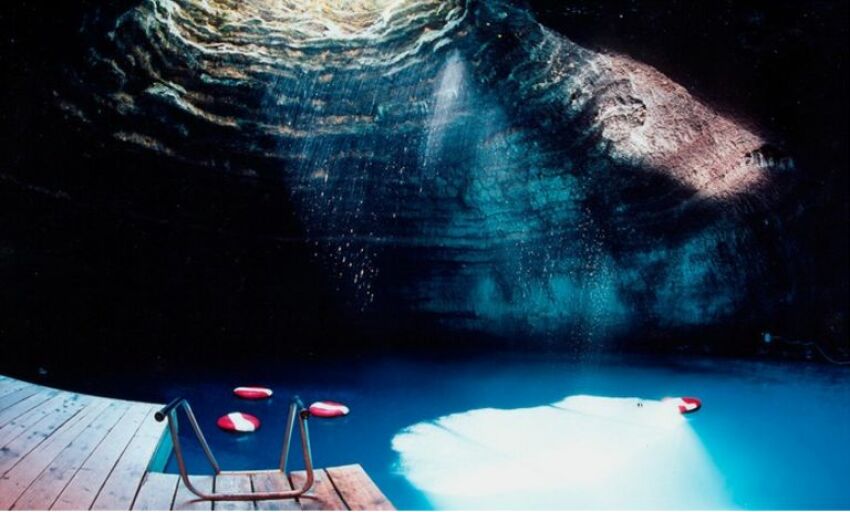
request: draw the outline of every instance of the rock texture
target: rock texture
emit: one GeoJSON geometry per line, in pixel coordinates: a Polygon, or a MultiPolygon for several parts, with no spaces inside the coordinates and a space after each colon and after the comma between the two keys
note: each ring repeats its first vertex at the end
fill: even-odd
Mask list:
{"type": "Polygon", "coordinates": [[[782,287],[781,240],[762,223],[794,174],[794,163],[745,123],[715,111],[655,69],[624,56],[590,51],[539,24],[522,4],[507,1],[349,0],[345,2],[146,0],[113,21],[92,17],[90,50],[83,63],[67,70],[67,84],[55,99],[67,116],[93,132],[149,153],[229,175],[250,187],[285,190],[315,262],[327,276],[326,284],[364,317],[425,319],[430,325],[507,336],[532,333],[552,340],[593,341],[643,329],[670,329],[738,322],[773,307],[764,298],[782,287]]]}

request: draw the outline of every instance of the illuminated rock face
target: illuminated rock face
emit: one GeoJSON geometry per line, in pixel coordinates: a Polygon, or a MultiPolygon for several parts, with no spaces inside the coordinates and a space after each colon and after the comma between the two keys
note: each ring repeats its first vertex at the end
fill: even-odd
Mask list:
{"type": "Polygon", "coordinates": [[[701,103],[656,70],[625,57],[589,51],[538,24],[522,5],[499,1],[351,0],[347,2],[148,0],[123,15],[92,50],[86,64],[73,71],[72,87],[59,101],[66,113],[105,135],[171,159],[203,165],[264,187],[285,187],[316,263],[326,270],[329,285],[362,314],[423,316],[439,326],[504,335],[529,332],[557,339],[592,340],[617,335],[639,327],[675,328],[732,322],[763,307],[748,301],[773,286],[764,246],[751,223],[778,198],[794,162],[773,156],[759,134],[701,103]]]}

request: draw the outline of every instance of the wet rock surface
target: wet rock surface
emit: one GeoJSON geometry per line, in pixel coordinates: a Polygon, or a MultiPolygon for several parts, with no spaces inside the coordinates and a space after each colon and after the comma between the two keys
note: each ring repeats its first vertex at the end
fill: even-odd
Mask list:
{"type": "MultiPolygon", "coordinates": [[[[714,107],[656,69],[621,53],[582,46],[537,19],[540,9],[518,2],[349,0],[344,8],[323,2],[148,0],[108,8],[81,8],[77,47],[65,54],[45,90],[47,115],[69,139],[54,144],[75,157],[74,165],[18,166],[3,172],[5,184],[106,216],[120,215],[173,230],[189,230],[242,255],[229,262],[223,279],[211,267],[183,283],[189,288],[219,280],[242,282],[243,289],[222,284],[193,322],[202,323],[244,292],[245,275],[264,291],[249,293],[252,312],[264,317],[249,335],[272,344],[284,329],[316,334],[316,324],[355,325],[428,332],[436,336],[465,333],[511,340],[533,339],[566,347],[602,346],[605,341],[728,330],[751,334],[769,327],[802,297],[797,275],[811,260],[787,224],[807,199],[799,194],[807,172],[785,148],[750,119],[714,107]],[[245,260],[264,263],[246,272],[245,260]]],[[[192,268],[190,242],[153,250],[154,257],[188,257],[182,268],[192,268]]],[[[168,263],[155,274],[166,281],[176,267],[168,263]]],[[[242,319],[232,318],[227,327],[243,332],[242,319]]],[[[158,234],[164,244],[174,244],[174,234],[158,234]]],[[[161,326],[187,321],[177,314],[161,326]]]]}

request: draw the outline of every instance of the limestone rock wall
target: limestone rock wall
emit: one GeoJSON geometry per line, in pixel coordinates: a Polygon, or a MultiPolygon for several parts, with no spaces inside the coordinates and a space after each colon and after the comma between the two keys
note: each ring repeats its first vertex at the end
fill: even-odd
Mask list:
{"type": "MultiPolygon", "coordinates": [[[[64,71],[66,80],[55,101],[70,121],[131,150],[229,177],[236,187],[279,191],[292,205],[287,207],[326,282],[322,283],[364,319],[413,318],[440,328],[508,336],[531,334],[562,343],[580,343],[654,330],[739,324],[769,313],[788,284],[782,232],[763,222],[796,179],[796,165],[746,122],[719,113],[655,69],[624,56],[588,50],[537,22],[523,3],[506,1],[352,0],[345,2],[144,0],[115,19],[91,18],[88,54],[64,71]]],[[[281,212],[246,203],[247,218],[281,212]]]]}

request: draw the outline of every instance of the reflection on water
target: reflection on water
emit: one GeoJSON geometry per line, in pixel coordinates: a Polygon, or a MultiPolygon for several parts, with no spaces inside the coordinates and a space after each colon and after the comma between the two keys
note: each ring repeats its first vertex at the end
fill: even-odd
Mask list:
{"type": "MultiPolygon", "coordinates": [[[[398,509],[491,506],[503,487],[506,500],[526,495],[515,507],[738,507],[750,509],[846,509],[850,502],[843,476],[850,473],[850,373],[844,368],[822,365],[743,362],[723,359],[612,358],[581,362],[569,358],[511,353],[472,360],[408,360],[388,358],[310,362],[297,359],[282,365],[235,367],[230,371],[165,379],[158,395],[152,395],[151,382],[144,381],[145,393],[136,397],[162,401],[175,396],[188,396],[222,467],[229,469],[276,467],[289,395],[297,392],[305,401],[332,399],[348,404],[352,414],[341,420],[311,422],[314,458],[318,468],[359,462],[398,509]],[[221,414],[238,410],[256,415],[264,423],[257,433],[237,436],[218,431],[214,423],[221,414]],[[645,400],[639,409],[634,399],[605,398],[691,396],[702,399],[703,409],[685,417],[663,410],[656,400],[645,400]],[[231,396],[233,386],[260,383],[276,390],[270,401],[246,402],[231,396]]],[[[193,473],[209,470],[202,453],[188,436],[184,443],[193,473]]]]}
{"type": "Polygon", "coordinates": [[[663,401],[576,395],[548,405],[514,409],[477,409],[413,425],[393,437],[393,448],[400,454],[402,471],[415,486],[427,495],[436,507],[445,509],[602,508],[730,508],[732,504],[724,491],[722,478],[693,430],[674,404],[663,401]]]}

